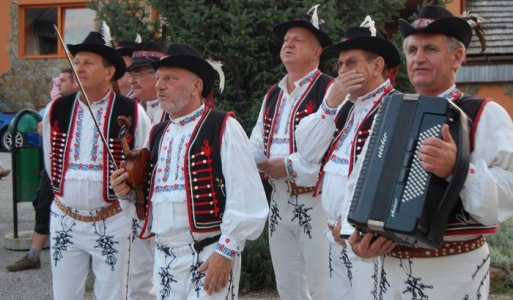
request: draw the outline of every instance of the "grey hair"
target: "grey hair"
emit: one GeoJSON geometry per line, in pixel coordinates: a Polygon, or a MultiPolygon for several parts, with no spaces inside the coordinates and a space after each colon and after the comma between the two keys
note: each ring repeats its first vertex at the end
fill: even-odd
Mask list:
{"type": "MultiPolygon", "coordinates": [[[[456,38],[454,37],[445,35],[447,45],[449,52],[453,52],[458,49],[463,47],[464,53],[466,53],[466,49],[463,43],[456,38]]],[[[403,41],[403,52],[406,53],[406,49],[407,41],[410,36],[407,36],[403,41]]]]}

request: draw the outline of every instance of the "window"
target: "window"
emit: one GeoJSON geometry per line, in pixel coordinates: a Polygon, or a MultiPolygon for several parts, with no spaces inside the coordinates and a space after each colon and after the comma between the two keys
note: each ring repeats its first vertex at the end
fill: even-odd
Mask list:
{"type": "Polygon", "coordinates": [[[43,58],[64,56],[64,53],[53,27],[54,23],[62,34],[65,44],[76,44],[82,42],[90,31],[95,30],[95,21],[96,11],[82,6],[73,6],[55,5],[53,6],[32,6],[20,7],[20,24],[19,28],[20,32],[20,57],[29,58],[43,58]]]}

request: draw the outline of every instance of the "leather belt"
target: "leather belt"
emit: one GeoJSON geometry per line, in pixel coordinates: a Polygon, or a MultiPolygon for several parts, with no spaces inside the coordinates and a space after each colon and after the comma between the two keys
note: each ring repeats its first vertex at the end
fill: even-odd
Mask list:
{"type": "Polygon", "coordinates": [[[72,208],[66,206],[60,202],[59,198],[55,197],[54,201],[57,206],[67,215],[72,218],[82,222],[94,222],[102,220],[115,215],[122,211],[122,209],[117,201],[110,205],[100,209],[95,212],[97,213],[93,216],[86,216],[75,213],[72,208]]]}
{"type": "Polygon", "coordinates": [[[212,237],[206,238],[200,241],[193,243],[193,247],[196,252],[196,253],[200,253],[204,248],[216,242],[218,242],[221,235],[222,234],[218,234],[218,235],[212,237]]]}
{"type": "Polygon", "coordinates": [[[290,194],[295,196],[306,193],[313,193],[315,187],[311,186],[313,187],[298,186],[294,181],[290,181],[288,182],[290,189],[290,194]]]}
{"type": "Polygon", "coordinates": [[[485,240],[484,236],[480,236],[474,239],[463,241],[448,241],[444,242],[441,248],[435,249],[417,248],[400,245],[397,245],[392,252],[388,254],[389,256],[402,259],[413,258],[424,258],[441,257],[446,256],[466,253],[474,250],[479,248],[485,244],[485,240]]]}

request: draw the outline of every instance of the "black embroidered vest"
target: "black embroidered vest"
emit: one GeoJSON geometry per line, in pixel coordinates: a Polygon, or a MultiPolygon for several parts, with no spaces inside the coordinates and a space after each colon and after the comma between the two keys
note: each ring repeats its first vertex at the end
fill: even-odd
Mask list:
{"type": "MultiPolygon", "coordinates": [[[[321,104],[329,84],[333,78],[318,71],[310,83],[307,89],[302,96],[302,98],[295,104],[291,113],[292,122],[290,122],[289,134],[290,144],[290,153],[296,152],[295,137],[295,130],[302,119],[317,110],[321,104]]],[[[279,107],[283,92],[277,85],[273,85],[266,94],[265,101],[265,107],[263,119],[263,127],[264,131],[263,138],[265,155],[269,157],[269,153],[277,120],[277,108],[279,107]]]]}
{"type": "MultiPolygon", "coordinates": [[[[332,140],[330,146],[324,155],[321,161],[321,166],[314,191],[314,195],[320,194],[320,185],[325,172],[324,168],[333,154],[343,130],[354,107],[354,103],[350,101],[346,101],[339,110],[335,118],[336,129],[332,140]]],[[[349,175],[352,171],[352,169],[356,162],[369,136],[375,115],[380,105],[375,104],[371,109],[366,118],[360,124],[352,144],[351,155],[349,170],[349,175]]],[[[379,102],[380,104],[385,96],[398,93],[396,90],[392,89],[381,97],[379,102]]]]}
{"type": "MultiPolygon", "coordinates": [[[[498,229],[498,225],[485,225],[481,224],[472,218],[468,212],[464,208],[461,200],[456,202],[456,204],[449,218],[445,235],[459,235],[488,234],[496,232],[498,229]]],[[[466,113],[469,120],[470,150],[472,152],[474,148],[474,139],[477,126],[482,111],[485,105],[490,100],[469,96],[465,96],[452,102],[454,103],[466,113]]]]}
{"type": "MultiPolygon", "coordinates": [[[[222,171],[221,151],[222,138],[227,118],[234,117],[234,113],[217,111],[206,108],[194,130],[187,146],[184,162],[184,173],[190,231],[197,232],[204,232],[219,231],[225,207],[226,196],[225,187],[225,180],[222,171]]],[[[155,125],[150,136],[150,148],[152,165],[156,167],[163,136],[170,121],[166,121],[155,125]]],[[[154,186],[155,171],[153,171],[150,192],[149,211],[151,207],[151,196],[154,186]]]]}
{"type": "MultiPolygon", "coordinates": [[[[70,150],[73,135],[75,131],[75,122],[79,105],[78,99],[76,99],[76,93],[74,93],[55,100],[50,112],[50,123],[51,127],[50,140],[50,176],[53,189],[56,195],[63,196],[65,181],[65,175],[68,169],[70,150]]],[[[137,124],[137,103],[128,98],[114,93],[109,101],[105,115],[107,118],[103,123],[103,133],[108,142],[111,151],[117,164],[124,160],[124,156],[118,135],[120,127],[117,123],[117,116],[128,116],[132,118],[132,124],[137,124]]],[[[103,146],[103,197],[106,202],[117,200],[117,197],[114,192],[110,187],[110,176],[114,169],[114,166],[108,156],[106,146],[102,144],[103,146]]],[[[135,125],[130,127],[127,141],[132,149],[134,143],[135,125]]]]}

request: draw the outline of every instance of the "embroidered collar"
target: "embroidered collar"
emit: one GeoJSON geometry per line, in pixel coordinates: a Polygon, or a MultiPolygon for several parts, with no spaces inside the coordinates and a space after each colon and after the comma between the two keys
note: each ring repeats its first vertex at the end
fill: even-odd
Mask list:
{"type": "MultiPolygon", "coordinates": [[[[308,73],[307,75],[302,78],[299,79],[294,82],[294,86],[297,88],[298,87],[300,88],[309,83],[314,79],[318,72],[321,72],[316,68],[308,73]]],[[[279,82],[278,86],[283,90],[287,90],[287,83],[288,75],[287,75],[279,82]]]]}
{"type": "Polygon", "coordinates": [[[158,106],[159,104],[159,100],[157,99],[155,100],[154,100],[146,102],[148,108],[149,107],[154,108],[158,106]]]}
{"type": "MultiPolygon", "coordinates": [[[[92,106],[99,106],[103,105],[108,102],[111,97],[112,92],[113,93],[112,89],[109,89],[102,99],[101,99],[98,101],[96,101],[89,104],[92,106]]],[[[76,98],[79,99],[80,99],[81,93],[81,91],[79,91],[78,93],[77,91],[76,98]]],[[[85,102],[84,103],[85,105],[85,102]]]]}
{"type": "Polygon", "coordinates": [[[439,97],[445,98],[452,101],[459,99],[463,94],[459,89],[457,89],[455,85],[452,85],[449,89],[439,95],[439,97]]]}
{"type": "Polygon", "coordinates": [[[382,84],[372,91],[362,96],[355,99],[350,99],[353,103],[358,102],[365,102],[370,99],[371,99],[375,100],[373,102],[381,97],[381,96],[385,91],[389,91],[392,87],[390,80],[387,79],[386,81],[382,83],[382,84]]]}
{"type": "Polygon", "coordinates": [[[187,115],[174,119],[170,120],[172,124],[176,124],[180,126],[185,126],[190,123],[198,119],[202,115],[205,108],[205,104],[202,104],[199,108],[187,115]]]}

